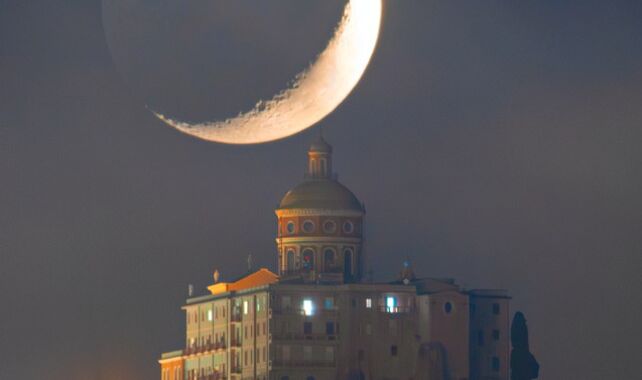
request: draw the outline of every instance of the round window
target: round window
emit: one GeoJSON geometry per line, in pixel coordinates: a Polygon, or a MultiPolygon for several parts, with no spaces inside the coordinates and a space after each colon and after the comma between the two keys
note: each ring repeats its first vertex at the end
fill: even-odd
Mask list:
{"type": "Polygon", "coordinates": [[[324,232],[329,233],[334,233],[336,230],[336,224],[334,221],[330,220],[326,221],[325,221],[323,225],[324,232]]]}
{"type": "Polygon", "coordinates": [[[450,314],[452,312],[453,308],[453,306],[451,302],[446,302],[444,305],[444,310],[446,314],[450,314]]]}
{"type": "Polygon", "coordinates": [[[302,226],[304,232],[309,233],[313,232],[314,230],[314,223],[310,220],[305,220],[302,226]]]}
{"type": "Polygon", "coordinates": [[[293,234],[295,231],[295,223],[293,221],[289,221],[286,226],[286,229],[289,234],[293,234]]]}
{"type": "Polygon", "coordinates": [[[354,231],[354,224],[350,221],[345,221],[343,224],[343,232],[349,234],[353,233],[354,231]]]}

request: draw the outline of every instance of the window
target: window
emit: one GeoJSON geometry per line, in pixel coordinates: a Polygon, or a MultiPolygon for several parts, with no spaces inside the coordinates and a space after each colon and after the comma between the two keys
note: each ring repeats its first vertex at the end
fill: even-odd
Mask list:
{"type": "Polygon", "coordinates": [[[470,316],[474,316],[475,314],[476,308],[476,304],[472,304],[471,302],[470,307],[470,316]]]}
{"type": "Polygon", "coordinates": [[[328,310],[330,310],[334,309],[334,298],[332,297],[326,297],[324,300],[324,308],[328,310]]]}
{"type": "Polygon", "coordinates": [[[282,346],[282,356],[284,361],[289,361],[290,359],[290,347],[286,345],[287,346],[282,346]]]}
{"type": "Polygon", "coordinates": [[[365,302],[366,308],[372,308],[372,299],[370,298],[366,298],[365,302]]]}
{"type": "Polygon", "coordinates": [[[314,252],[311,248],[307,248],[303,250],[302,257],[302,264],[303,268],[307,270],[311,270],[314,269],[314,252]]]}
{"type": "Polygon", "coordinates": [[[295,269],[295,253],[293,249],[288,249],[286,255],[286,263],[287,267],[286,269],[287,271],[291,271],[295,269]]]}
{"type": "Polygon", "coordinates": [[[315,223],[310,220],[305,220],[303,223],[302,228],[304,232],[309,233],[315,232],[314,231],[315,225],[313,224],[315,223]]]}
{"type": "Polygon", "coordinates": [[[248,351],[244,351],[244,365],[247,366],[248,364],[248,351]]]}
{"type": "Polygon", "coordinates": [[[498,303],[494,303],[493,306],[493,314],[498,315],[500,312],[500,305],[498,303]]]}
{"type": "Polygon", "coordinates": [[[354,224],[350,221],[345,221],[343,224],[342,229],[344,233],[348,234],[352,234],[354,231],[354,224]]]}
{"type": "Polygon", "coordinates": [[[372,325],[369,323],[367,323],[365,327],[365,331],[367,335],[371,335],[372,333],[372,325]]]}
{"type": "Polygon", "coordinates": [[[312,333],[312,322],[304,322],[304,326],[303,327],[305,336],[306,335],[311,335],[312,333]]]}
{"type": "Polygon", "coordinates": [[[494,329],[492,335],[493,335],[493,339],[497,341],[498,340],[500,339],[500,331],[496,329],[494,329]]]}
{"type": "Polygon", "coordinates": [[[334,250],[330,248],[326,248],[324,251],[324,263],[326,270],[328,270],[334,267],[335,267],[335,252],[334,250]]]}
{"type": "Polygon", "coordinates": [[[289,221],[288,223],[287,221],[286,229],[289,234],[293,234],[295,231],[295,223],[293,221],[289,221]]]}
{"type": "Polygon", "coordinates": [[[386,311],[389,313],[396,313],[398,310],[396,297],[392,296],[388,296],[387,298],[386,296],[386,311]]]}
{"type": "Polygon", "coordinates": [[[481,346],[485,345],[484,344],[484,337],[483,330],[479,330],[477,334],[478,345],[481,346]]]}
{"type": "Polygon", "coordinates": [[[291,297],[289,296],[282,296],[281,301],[281,306],[286,309],[289,309],[291,306],[291,297]]]}
{"type": "Polygon", "coordinates": [[[492,360],[492,369],[495,371],[499,371],[500,367],[500,361],[498,357],[493,357],[492,360]]]}
{"type": "Polygon", "coordinates": [[[334,360],[334,347],[326,347],[325,350],[325,360],[329,362],[333,362],[334,360]]]}
{"type": "Polygon", "coordinates": [[[243,314],[246,315],[248,314],[249,310],[249,305],[248,301],[243,301],[243,314]]]}
{"type": "Polygon", "coordinates": [[[397,334],[397,320],[395,319],[390,319],[389,322],[389,331],[391,336],[396,336],[397,334]]]}
{"type": "Polygon", "coordinates": [[[314,307],[313,303],[311,299],[307,299],[303,300],[303,311],[305,316],[309,316],[313,315],[314,311],[314,307]]]}
{"type": "Polygon", "coordinates": [[[398,352],[398,349],[396,345],[392,345],[391,347],[390,345],[390,355],[393,356],[397,356],[398,352]]]}
{"type": "Polygon", "coordinates": [[[310,346],[304,346],[303,351],[304,355],[304,360],[306,360],[307,361],[312,359],[312,347],[310,346]]]}
{"type": "Polygon", "coordinates": [[[444,310],[446,314],[450,314],[452,312],[453,308],[453,306],[451,302],[446,302],[444,305],[444,310]]]}
{"type": "Polygon", "coordinates": [[[331,322],[326,322],[326,335],[334,335],[335,333],[334,323],[330,321],[331,322]]]}
{"type": "Polygon", "coordinates": [[[329,233],[335,233],[336,231],[336,224],[335,222],[331,220],[328,220],[324,222],[323,227],[324,232],[329,233]]]}
{"type": "Polygon", "coordinates": [[[210,322],[213,320],[213,312],[210,308],[207,313],[207,317],[210,322]]]}

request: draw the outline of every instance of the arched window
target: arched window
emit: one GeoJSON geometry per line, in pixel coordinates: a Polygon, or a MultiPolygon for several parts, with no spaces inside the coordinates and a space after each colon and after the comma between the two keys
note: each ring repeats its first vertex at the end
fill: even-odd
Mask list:
{"type": "Polygon", "coordinates": [[[335,255],[335,251],[334,250],[330,248],[326,248],[324,251],[324,265],[326,270],[329,270],[336,267],[335,255]]]}
{"type": "Polygon", "coordinates": [[[344,260],[344,280],[348,281],[353,279],[353,253],[352,249],[348,248],[347,248],[343,250],[344,260]]]}
{"type": "Polygon", "coordinates": [[[305,248],[302,253],[302,265],[303,269],[308,270],[313,270],[314,268],[314,251],[310,248],[305,248]]]}
{"type": "Polygon", "coordinates": [[[288,249],[286,255],[286,271],[290,271],[295,270],[295,253],[293,249],[288,249]]]}

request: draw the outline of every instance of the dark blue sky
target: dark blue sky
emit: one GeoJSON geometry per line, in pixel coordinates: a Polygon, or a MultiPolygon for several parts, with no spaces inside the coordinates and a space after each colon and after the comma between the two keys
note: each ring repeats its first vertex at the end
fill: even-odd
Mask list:
{"type": "MultiPolygon", "coordinates": [[[[144,108],[145,102],[172,114],[197,120],[233,114],[276,92],[322,49],[336,23],[342,1],[249,1],[224,9],[218,1],[195,0],[181,9],[171,9],[172,1],[144,2],[138,12],[105,19],[110,45],[102,28],[101,0],[0,0],[0,302],[0,379],[153,379],[158,377],[157,358],[160,352],[182,347],[184,318],[180,309],[190,282],[203,291],[216,267],[228,278],[242,273],[249,252],[259,264],[275,268],[275,206],[283,194],[302,178],[306,149],[314,130],[271,144],[241,147],[211,144],[182,135],[159,122],[144,108]]],[[[321,124],[335,151],[335,165],[341,180],[367,204],[368,257],[378,280],[393,278],[405,257],[411,257],[420,276],[454,277],[468,287],[507,287],[513,296],[513,310],[523,310],[529,322],[532,349],[542,366],[541,379],[632,379],[639,376],[642,246],[642,8],[640,1],[479,1],[387,0],[380,44],[365,77],[345,103],[321,124]]]]}

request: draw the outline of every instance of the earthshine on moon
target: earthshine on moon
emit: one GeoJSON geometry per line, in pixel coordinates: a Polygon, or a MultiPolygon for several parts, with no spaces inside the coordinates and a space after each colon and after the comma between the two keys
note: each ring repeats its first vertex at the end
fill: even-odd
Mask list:
{"type": "Polygon", "coordinates": [[[259,101],[254,108],[235,117],[221,121],[189,123],[173,119],[156,112],[153,113],[166,123],[182,132],[205,140],[230,144],[251,144],[267,142],[283,138],[297,133],[317,123],[338,107],[356,86],[366,69],[376,46],[380,28],[382,13],[382,0],[350,0],[346,5],[342,19],[326,48],[308,68],[296,76],[292,85],[267,101],[259,101]]]}

